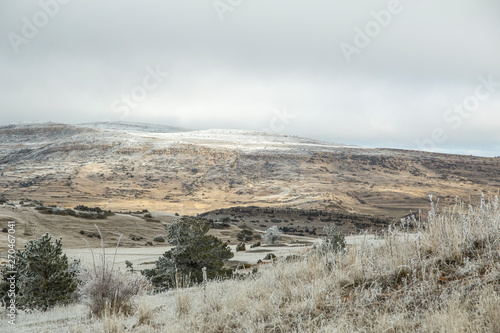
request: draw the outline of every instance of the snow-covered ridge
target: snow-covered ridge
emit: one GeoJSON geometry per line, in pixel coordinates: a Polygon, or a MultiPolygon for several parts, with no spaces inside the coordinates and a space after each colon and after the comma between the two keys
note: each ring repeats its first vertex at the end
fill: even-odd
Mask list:
{"type": "Polygon", "coordinates": [[[75,125],[79,126],[109,131],[116,131],[128,133],[171,133],[186,132],[190,130],[171,126],[141,123],[117,122],[94,122],[92,123],[85,123],[75,125]]]}
{"type": "Polygon", "coordinates": [[[14,143],[26,147],[46,146],[89,145],[112,145],[116,148],[137,148],[145,145],[151,149],[161,149],[181,144],[185,144],[217,149],[217,148],[233,150],[244,152],[261,152],[300,153],[315,151],[327,151],[342,148],[361,148],[354,146],[327,142],[295,136],[264,132],[247,130],[215,129],[201,130],[190,130],[162,125],[135,123],[114,122],[89,123],[74,125],[46,122],[0,126],[0,135],[2,143],[8,145],[14,143]]]}
{"type": "Polygon", "coordinates": [[[153,137],[178,143],[187,143],[212,147],[243,150],[259,150],[272,149],[285,150],[295,148],[299,149],[314,148],[352,148],[356,147],[336,143],[332,143],[311,139],[273,133],[245,130],[213,129],[206,130],[185,132],[156,134],[152,133],[142,133],[137,135],[145,137],[153,137]]]}

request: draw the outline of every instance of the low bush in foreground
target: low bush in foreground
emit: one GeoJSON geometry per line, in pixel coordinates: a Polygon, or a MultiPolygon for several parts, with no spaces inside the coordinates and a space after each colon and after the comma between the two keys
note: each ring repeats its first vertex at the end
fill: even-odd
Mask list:
{"type": "Polygon", "coordinates": [[[83,283],[79,290],[83,302],[89,306],[92,314],[101,317],[106,313],[119,313],[130,314],[133,310],[132,298],[139,294],[141,291],[145,290],[148,284],[147,280],[141,274],[134,274],[129,271],[120,271],[116,269],[109,263],[103,263],[91,269],[84,270],[80,276],[83,283]]]}
{"type": "MultiPolygon", "coordinates": [[[[107,259],[103,241],[101,239],[101,252],[96,261],[96,257],[92,251],[93,263],[93,268],[83,269],[79,276],[81,281],[78,293],[85,304],[89,306],[92,314],[98,317],[106,315],[119,313],[130,314],[133,309],[132,299],[140,293],[148,288],[148,281],[141,274],[134,274],[129,271],[119,271],[115,266],[116,251],[111,264],[107,259]]],[[[96,226],[100,238],[102,239],[102,235],[96,226]]],[[[117,248],[120,245],[118,240],[117,248]]]]}

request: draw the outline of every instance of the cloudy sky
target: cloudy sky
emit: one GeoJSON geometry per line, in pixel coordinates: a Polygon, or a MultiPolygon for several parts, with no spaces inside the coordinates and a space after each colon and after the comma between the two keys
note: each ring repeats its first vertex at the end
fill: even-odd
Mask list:
{"type": "Polygon", "coordinates": [[[272,131],[371,147],[395,147],[500,157],[500,0],[389,1],[367,0],[351,1],[299,0],[207,0],[203,1],[145,0],[140,1],[52,0],[28,1],[0,1],[0,124],[30,121],[52,121],[70,123],[105,121],[149,122],[194,129],[229,128],[272,131]]]}

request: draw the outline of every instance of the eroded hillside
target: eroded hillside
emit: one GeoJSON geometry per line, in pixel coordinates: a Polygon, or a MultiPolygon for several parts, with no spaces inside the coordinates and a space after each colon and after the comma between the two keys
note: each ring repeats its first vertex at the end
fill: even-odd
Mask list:
{"type": "Polygon", "coordinates": [[[452,201],[457,196],[469,201],[470,194],[497,193],[500,186],[500,158],[487,158],[390,149],[371,149],[323,142],[295,137],[246,131],[215,130],[183,132],[179,130],[140,128],[131,131],[130,127],[78,126],[50,123],[0,126],[0,192],[13,199],[28,197],[59,205],[71,207],[81,204],[115,210],[129,210],[144,209],[194,214],[216,209],[239,206],[282,207],[334,210],[393,216],[400,216],[427,206],[429,193],[446,201],[452,201]]]}

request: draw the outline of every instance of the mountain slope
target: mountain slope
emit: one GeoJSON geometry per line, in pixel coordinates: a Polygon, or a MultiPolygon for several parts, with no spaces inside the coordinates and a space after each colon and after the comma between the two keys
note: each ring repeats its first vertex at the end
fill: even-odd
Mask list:
{"type": "Polygon", "coordinates": [[[144,209],[185,213],[199,213],[210,210],[235,206],[264,206],[345,210],[381,215],[401,216],[415,209],[427,207],[428,197],[431,193],[445,201],[451,201],[457,196],[465,200],[471,195],[487,192],[497,193],[500,186],[500,159],[389,149],[369,149],[289,136],[238,130],[177,131],[144,125],[70,125],[50,123],[38,123],[4,126],[0,127],[0,190],[9,198],[28,197],[66,206],[73,206],[77,204],[98,205],[107,209],[144,209]]]}

